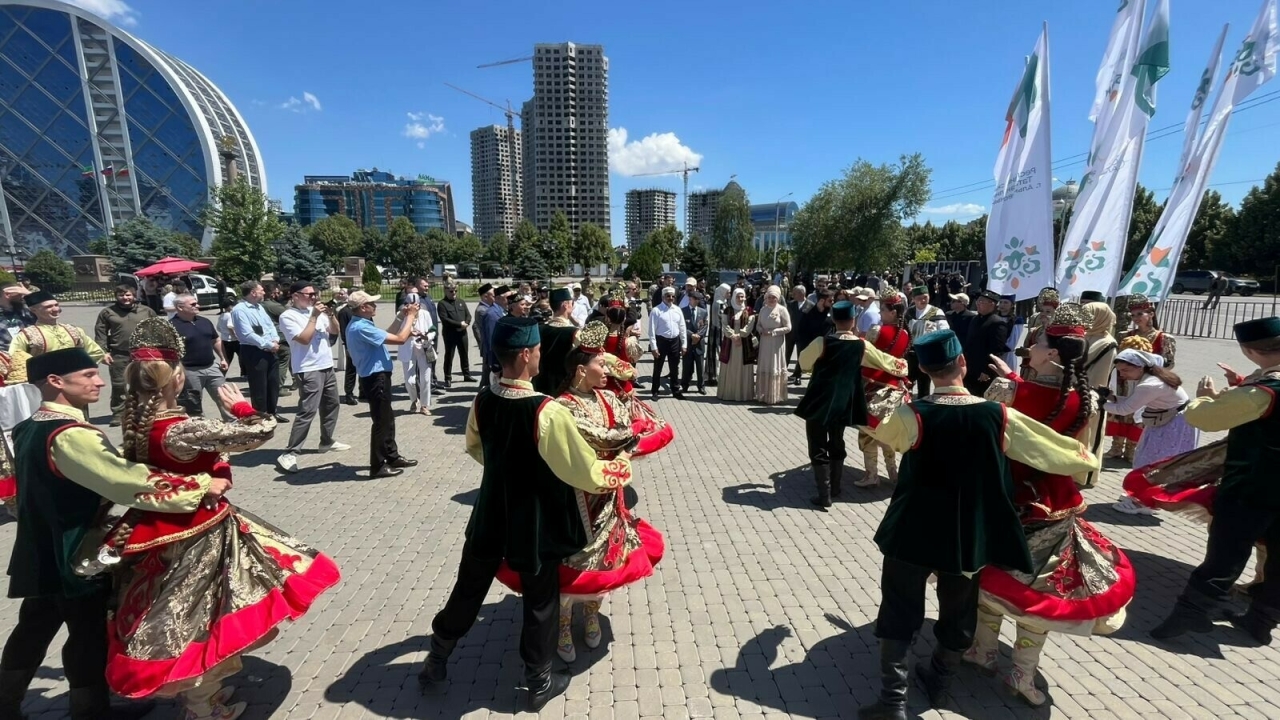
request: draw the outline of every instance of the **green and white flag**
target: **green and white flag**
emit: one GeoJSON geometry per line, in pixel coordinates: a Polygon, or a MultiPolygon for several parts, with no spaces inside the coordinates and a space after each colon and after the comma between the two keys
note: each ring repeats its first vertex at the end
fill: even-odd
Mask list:
{"type": "Polygon", "coordinates": [[[988,262],[988,288],[1003,295],[1012,293],[1018,300],[1034,297],[1043,286],[1053,283],[1053,224],[1050,126],[1049,41],[1046,23],[1032,54],[1026,61],[1005,117],[1006,127],[994,171],[996,186],[986,228],[986,246],[988,262]]]}
{"type": "Polygon", "coordinates": [[[1087,167],[1062,244],[1055,275],[1057,289],[1065,297],[1077,297],[1085,291],[1097,291],[1109,296],[1114,294],[1120,279],[1134,196],[1149,122],[1156,109],[1156,83],[1169,71],[1169,0],[1161,0],[1141,40],[1134,30],[1140,26],[1145,8],[1141,0],[1122,4],[1113,32],[1112,43],[1119,42],[1114,34],[1119,29],[1132,33],[1125,40],[1131,43],[1130,49],[1104,57],[1104,65],[1115,61],[1128,62],[1126,71],[1114,79],[1106,103],[1098,114],[1087,167]]]}
{"type": "MultiPolygon", "coordinates": [[[[1219,155],[1232,112],[1237,105],[1276,75],[1280,33],[1277,24],[1277,0],[1265,0],[1260,14],[1235,56],[1220,89],[1208,122],[1184,166],[1179,168],[1179,175],[1161,216],[1138,262],[1125,279],[1120,294],[1144,293],[1157,302],[1166,298],[1183,249],[1219,155]]],[[[1196,102],[1203,102],[1198,89],[1196,102]]]]}

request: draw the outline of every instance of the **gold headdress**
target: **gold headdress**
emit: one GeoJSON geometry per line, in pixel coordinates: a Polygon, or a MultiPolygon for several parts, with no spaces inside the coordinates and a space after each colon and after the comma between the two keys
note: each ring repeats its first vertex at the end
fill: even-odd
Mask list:
{"type": "Polygon", "coordinates": [[[1054,304],[1060,303],[1060,296],[1056,288],[1050,287],[1044,287],[1039,293],[1037,297],[1037,301],[1042,304],[1047,302],[1056,303],[1054,304]]]}
{"type": "Polygon", "coordinates": [[[905,305],[906,299],[904,295],[898,290],[890,287],[881,292],[879,299],[881,305],[905,305]]]}
{"type": "Polygon", "coordinates": [[[129,344],[131,360],[158,360],[177,362],[186,354],[184,341],[172,324],[166,318],[156,317],[141,321],[130,337],[129,344]]]}
{"type": "Polygon", "coordinates": [[[605,343],[609,334],[609,329],[605,324],[599,321],[591,321],[575,334],[574,343],[577,348],[584,352],[594,354],[603,352],[605,343]]]}
{"type": "Polygon", "coordinates": [[[1055,337],[1085,337],[1087,323],[1082,307],[1074,303],[1066,303],[1056,309],[1045,327],[1047,335],[1055,337]]]}
{"type": "Polygon", "coordinates": [[[1144,294],[1136,293],[1129,296],[1127,303],[1127,307],[1130,313],[1137,311],[1148,310],[1153,310],[1154,307],[1150,299],[1144,294]]]}

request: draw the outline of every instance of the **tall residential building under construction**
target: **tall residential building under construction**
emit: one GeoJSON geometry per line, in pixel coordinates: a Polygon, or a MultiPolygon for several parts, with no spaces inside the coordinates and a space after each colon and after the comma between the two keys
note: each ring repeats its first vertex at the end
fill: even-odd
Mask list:
{"type": "Polygon", "coordinates": [[[627,245],[632,252],[643,242],[650,232],[663,227],[676,224],[676,204],[677,194],[673,191],[662,189],[634,189],[627,192],[625,209],[627,245]]]}
{"type": "Polygon", "coordinates": [[[474,129],[470,134],[473,206],[473,220],[476,234],[485,242],[500,232],[504,233],[511,238],[522,216],[523,157],[521,132],[497,125],[474,129]]]}
{"type": "Polygon", "coordinates": [[[574,233],[584,223],[592,223],[608,231],[610,224],[610,205],[608,151],[608,60],[601,45],[559,44],[536,44],[533,59],[534,97],[523,105],[522,124],[524,147],[524,214],[541,229],[547,229],[555,212],[564,212],[574,233]]]}

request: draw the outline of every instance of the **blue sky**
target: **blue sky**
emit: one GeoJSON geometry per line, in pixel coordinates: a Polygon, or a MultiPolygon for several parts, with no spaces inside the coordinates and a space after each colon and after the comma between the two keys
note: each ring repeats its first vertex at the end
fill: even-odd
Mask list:
{"type": "MultiPolygon", "coordinates": [[[[477,70],[477,64],[530,55],[534,42],[602,43],[610,60],[610,126],[629,141],[612,159],[613,239],[621,244],[625,190],[636,187],[680,188],[680,177],[630,178],[621,171],[678,164],[686,157],[700,156],[701,172],[690,177],[690,188],[721,187],[735,174],[755,203],[771,202],[789,192],[800,204],[857,158],[893,162],[901,153],[922,152],[933,170],[935,198],[923,220],[970,219],[989,205],[990,191],[942,192],[990,178],[1009,97],[1044,20],[1050,24],[1054,160],[1086,152],[1092,130],[1087,114],[1116,1],[1040,3],[921,0],[898,2],[650,2],[459,3],[224,0],[218,3],[139,0],[77,0],[196,67],[224,90],[245,116],[263,152],[271,195],[292,206],[292,186],[306,174],[335,174],[375,166],[405,175],[428,174],[453,181],[458,218],[471,221],[469,132],[478,126],[505,123],[502,113],[442,85],[446,80],[500,103],[510,100],[516,107],[531,95],[531,69],[527,63],[477,70]]],[[[1161,81],[1153,129],[1181,123],[1219,29],[1230,21],[1226,52],[1234,52],[1259,11],[1261,0],[1171,0],[1171,73],[1161,81]]],[[[1280,161],[1280,102],[1267,102],[1234,118],[1212,184],[1234,203],[1280,161]]],[[[1140,180],[1164,199],[1182,142],[1179,133],[1148,144],[1140,180]]],[[[1080,178],[1083,162],[1055,170],[1059,179],[1080,178]]],[[[1280,89],[1278,83],[1262,88],[1255,97],[1280,89]]]]}

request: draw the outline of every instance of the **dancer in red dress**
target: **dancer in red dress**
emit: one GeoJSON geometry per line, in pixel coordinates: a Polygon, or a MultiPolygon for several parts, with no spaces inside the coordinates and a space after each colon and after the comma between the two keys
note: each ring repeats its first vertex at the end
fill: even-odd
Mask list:
{"type": "MultiPolygon", "coordinates": [[[[904,359],[911,346],[911,338],[904,326],[906,299],[899,291],[890,289],[880,297],[881,324],[873,327],[867,332],[865,340],[879,350],[895,358],[904,359]]],[[[862,371],[871,427],[875,427],[881,419],[889,417],[910,394],[910,383],[907,378],[897,377],[880,370],[864,367],[862,371]]],[[[864,477],[854,482],[855,487],[870,488],[878,486],[880,479],[878,471],[878,457],[881,452],[884,456],[886,472],[890,483],[896,483],[898,470],[896,454],[891,448],[874,440],[870,434],[861,431],[858,443],[864,458],[864,477]]]]}
{"type": "MultiPolygon", "coordinates": [[[[117,573],[116,609],[109,621],[107,680],[113,692],[126,697],[183,695],[187,720],[232,720],[245,711],[246,703],[227,704],[234,689],[220,682],[240,669],[240,654],[270,642],[282,622],[301,618],[319,595],[339,582],[339,570],[331,559],[221,498],[188,515],[129,510],[108,533],[97,556],[97,569],[114,567],[117,573]]],[[[237,419],[235,423],[187,416],[176,403],[183,384],[182,341],[167,319],[157,318],[141,322],[131,339],[131,361],[126,371],[128,390],[124,414],[124,456],[172,472],[202,472],[230,480],[231,470],[225,453],[254,449],[273,437],[275,421],[258,416],[236,387],[228,384],[220,392],[224,405],[237,419]]]]}
{"type": "MultiPolygon", "coordinates": [[[[16,519],[17,487],[13,462],[9,445],[9,438],[0,438],[0,505],[16,519]]],[[[0,352],[0,388],[5,386],[13,369],[13,363],[8,353],[0,352]]]]}
{"type": "MultiPolygon", "coordinates": [[[[580,516],[592,539],[582,551],[564,560],[560,569],[561,615],[557,653],[568,663],[576,658],[571,623],[574,604],[583,604],[586,645],[594,650],[601,641],[599,614],[602,595],[650,576],[665,550],[661,533],[627,509],[622,486],[614,492],[602,495],[576,491],[580,516]]],[[[607,387],[609,379],[605,348],[610,331],[600,322],[590,322],[577,334],[578,347],[567,357],[566,368],[569,372],[564,390],[556,400],[572,412],[580,433],[602,459],[611,458],[626,449],[633,459],[662,449],[675,438],[671,425],[654,426],[646,417],[632,418],[625,403],[607,387]]],[[[499,570],[498,579],[513,590],[520,591],[519,576],[504,565],[499,570]]]]}
{"type": "MultiPolygon", "coordinates": [[[[1123,625],[1126,606],[1133,598],[1136,576],[1125,554],[1082,516],[1087,506],[1072,476],[1046,474],[1014,462],[1015,503],[1020,513],[1035,572],[1030,574],[994,566],[985,566],[980,575],[981,607],[973,645],[963,659],[992,674],[997,670],[999,627],[1005,614],[1016,621],[1017,633],[1012,657],[1013,665],[1003,681],[1011,691],[1033,706],[1044,705],[1047,696],[1033,684],[1041,652],[1049,631],[1080,635],[1109,634],[1123,625]]],[[[1097,399],[1083,371],[1085,325],[1076,304],[1058,307],[1029,352],[1035,380],[1025,381],[994,355],[991,367],[997,377],[985,396],[1051,426],[1061,434],[1084,441],[1090,419],[1098,413],[1097,399]]]]}

